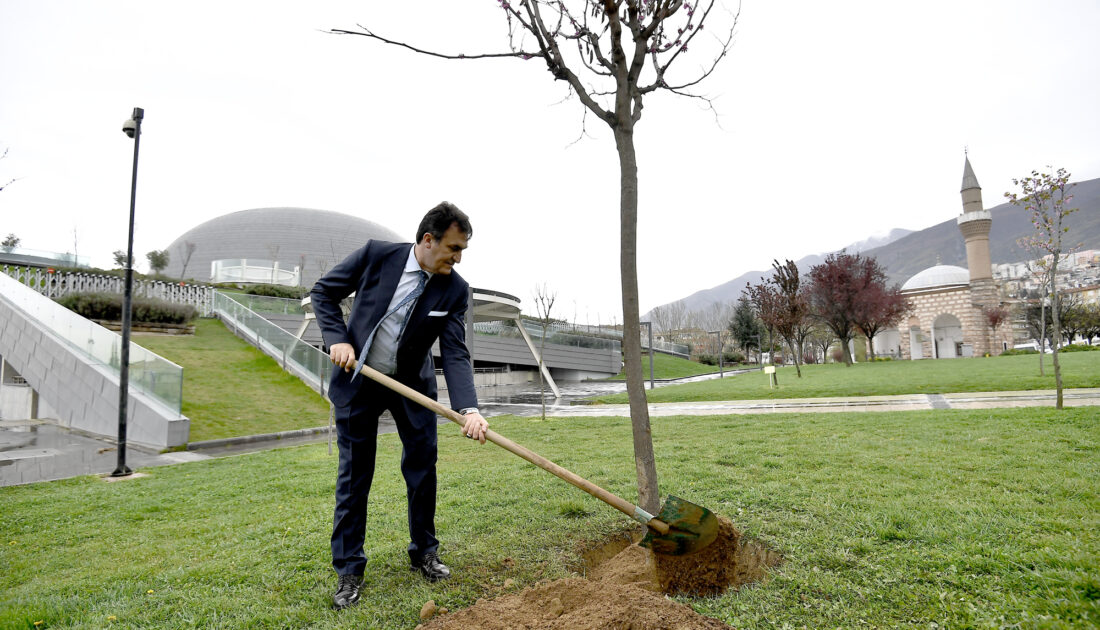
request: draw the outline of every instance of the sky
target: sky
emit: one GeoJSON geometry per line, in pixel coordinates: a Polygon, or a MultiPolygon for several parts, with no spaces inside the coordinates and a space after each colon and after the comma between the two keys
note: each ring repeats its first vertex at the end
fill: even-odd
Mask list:
{"type": "MultiPolygon", "coordinates": [[[[134,143],[120,131],[135,106],[145,108],[136,200],[135,257],[166,247],[186,230],[215,217],[250,208],[296,206],[346,212],[409,234],[426,210],[445,199],[469,213],[475,232],[459,270],[472,285],[518,295],[532,313],[534,287],[544,284],[557,294],[556,315],[582,323],[620,323],[618,162],[611,133],[535,60],[447,60],[425,57],[363,37],[329,35],[325,30],[366,24],[379,34],[447,53],[507,52],[507,28],[496,0],[423,0],[419,2],[242,0],[176,3],[93,0],[0,0],[0,153],[0,184],[16,179],[0,192],[0,235],[15,233],[25,248],[78,254],[105,268],[125,245],[134,143]]],[[[957,216],[965,149],[992,208],[1017,178],[1048,165],[1067,168],[1077,181],[1100,176],[1100,1],[957,0],[910,3],[871,1],[743,0],[730,53],[697,90],[714,104],[660,93],[649,96],[635,132],[639,169],[639,280],[642,312],[783,259],[830,251],[894,228],[921,229],[957,216]]],[[[708,64],[703,41],[679,62],[686,73],[708,64]]],[[[717,35],[738,7],[730,1],[707,25],[717,35]]]]}

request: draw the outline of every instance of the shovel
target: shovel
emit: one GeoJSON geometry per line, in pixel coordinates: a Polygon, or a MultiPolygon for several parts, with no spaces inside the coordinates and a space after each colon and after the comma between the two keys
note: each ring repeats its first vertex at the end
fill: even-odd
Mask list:
{"type": "MultiPolygon", "coordinates": [[[[639,544],[663,555],[681,556],[699,550],[711,544],[718,535],[718,518],[708,509],[671,495],[667,499],[658,515],[654,515],[491,430],[487,430],[486,439],[579,488],[647,526],[647,534],[639,544]]],[[[361,370],[364,375],[413,401],[462,426],[466,423],[461,415],[434,400],[363,364],[361,370]]],[[[361,369],[356,364],[353,369],[361,369]]]]}

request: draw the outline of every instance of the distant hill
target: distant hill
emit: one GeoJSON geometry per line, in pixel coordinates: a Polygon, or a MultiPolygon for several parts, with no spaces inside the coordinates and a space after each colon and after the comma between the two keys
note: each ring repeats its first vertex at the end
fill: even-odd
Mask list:
{"type": "MultiPolygon", "coordinates": [[[[911,234],[887,245],[868,250],[864,253],[876,258],[886,269],[891,282],[903,283],[913,275],[936,264],[937,258],[944,264],[967,267],[965,245],[954,217],[953,218],[939,224],[911,234]]],[[[1034,233],[1028,212],[1023,208],[1006,203],[989,208],[993,219],[990,240],[991,259],[994,264],[1017,262],[1028,259],[1028,255],[1017,245],[1017,238],[1034,233]]],[[[1078,183],[1072,190],[1074,197],[1071,205],[1080,209],[1068,217],[1066,223],[1069,230],[1065,237],[1069,244],[1081,243],[1084,249],[1100,248],[1100,178],[1078,183]]]]}
{"type": "MultiPolygon", "coordinates": [[[[688,311],[701,310],[714,303],[736,301],[747,284],[756,284],[774,271],[770,268],[766,270],[751,271],[715,287],[699,291],[683,298],[688,311]]],[[[895,228],[885,235],[872,237],[847,246],[845,250],[851,252],[864,252],[881,247],[909,235],[913,231],[900,228],[895,228]]],[[[825,255],[813,254],[795,261],[800,270],[806,271],[812,266],[823,262],[825,255]]],[[[649,318],[649,312],[640,317],[644,321],[649,318]]]]}
{"type": "MultiPolygon", "coordinates": [[[[916,232],[897,228],[884,237],[874,237],[843,248],[850,253],[859,252],[875,257],[886,269],[890,282],[901,284],[917,273],[938,263],[966,267],[965,245],[954,218],[916,232]]],[[[1004,202],[989,209],[993,218],[990,240],[991,257],[994,264],[1022,261],[1028,257],[1016,243],[1018,238],[1030,234],[1033,230],[1028,213],[1022,208],[1004,202]]],[[[1070,230],[1066,235],[1070,244],[1082,243],[1084,249],[1100,248],[1100,178],[1076,183],[1072,205],[1080,209],[1068,217],[1066,225],[1070,230]]],[[[714,303],[736,301],[747,283],[758,283],[773,272],[768,269],[748,272],[712,288],[699,291],[683,298],[688,311],[702,310],[714,303]]],[[[825,254],[805,256],[795,262],[804,274],[812,266],[824,262],[825,254]]],[[[983,199],[987,204],[995,200],[988,195],[983,199]]],[[[641,318],[647,320],[648,313],[641,318]]]]}

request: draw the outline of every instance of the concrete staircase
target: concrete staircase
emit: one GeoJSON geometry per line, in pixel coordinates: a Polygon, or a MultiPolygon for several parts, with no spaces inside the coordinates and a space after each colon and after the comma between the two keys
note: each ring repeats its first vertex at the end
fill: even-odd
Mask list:
{"type": "MultiPolygon", "coordinates": [[[[0,381],[0,388],[29,387],[39,413],[30,415],[50,417],[64,427],[103,437],[118,438],[119,369],[101,354],[119,346],[121,337],[83,318],[7,276],[0,273],[0,355],[5,376],[0,381]],[[18,373],[19,379],[11,379],[11,370],[18,373]]],[[[174,394],[175,406],[153,393],[182,387],[182,369],[131,343],[131,379],[128,408],[131,415],[127,422],[127,441],[157,450],[187,444],[190,420],[180,414],[178,393],[174,394]],[[165,369],[158,384],[156,369],[165,369]],[[150,390],[142,391],[151,382],[150,390]]]]}

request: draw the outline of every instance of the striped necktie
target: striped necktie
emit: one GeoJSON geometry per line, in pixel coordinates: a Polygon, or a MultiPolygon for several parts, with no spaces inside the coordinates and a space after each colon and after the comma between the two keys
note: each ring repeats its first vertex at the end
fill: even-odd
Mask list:
{"type": "MultiPolygon", "coordinates": [[[[381,323],[404,307],[418,298],[424,291],[428,275],[423,271],[418,269],[418,282],[415,288],[400,300],[398,304],[387,312],[379,321],[371,332],[361,351],[355,373],[351,376],[352,380],[360,373],[362,366],[366,364],[366,359],[372,343],[381,323]]],[[[411,305],[405,315],[397,340],[400,340],[413,310],[411,305]]],[[[396,355],[396,346],[393,351],[396,355]]]]}

